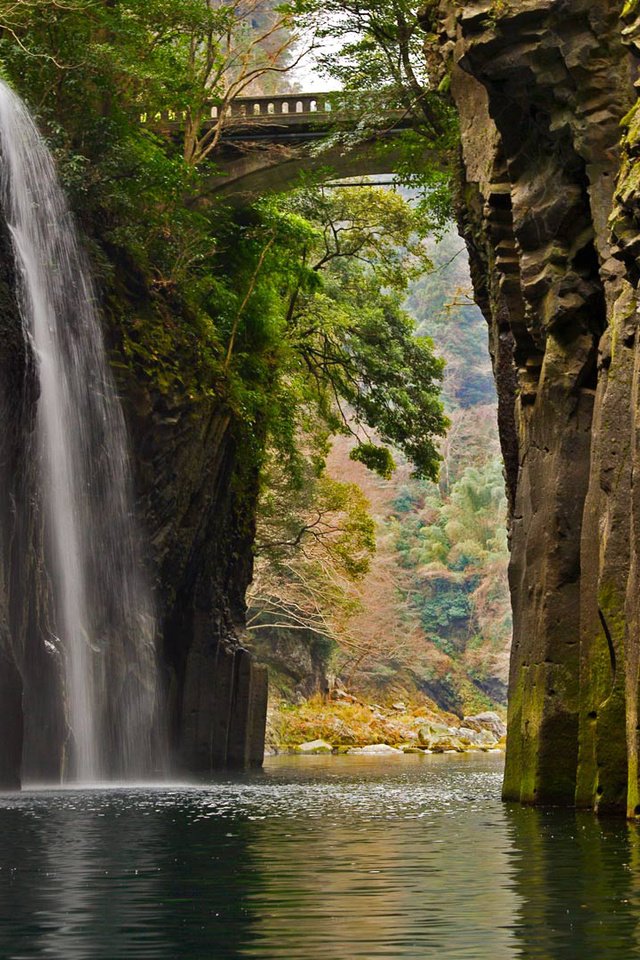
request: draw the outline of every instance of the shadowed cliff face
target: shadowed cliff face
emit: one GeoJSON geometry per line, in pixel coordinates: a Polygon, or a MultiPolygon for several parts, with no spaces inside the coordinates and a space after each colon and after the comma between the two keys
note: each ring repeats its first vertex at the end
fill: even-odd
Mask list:
{"type": "Polygon", "coordinates": [[[432,70],[451,73],[451,93],[460,113],[462,136],[461,228],[471,255],[476,296],[487,318],[500,402],[500,426],[511,506],[511,585],[514,619],[505,797],[526,802],[562,802],[635,813],[637,798],[637,711],[639,631],[637,553],[637,404],[636,287],[640,276],[636,114],[626,120],[632,126],[620,152],[620,122],[634,104],[636,16],[619,3],[546,0],[457,3],[444,1],[423,11],[432,70]]]}
{"type": "Polygon", "coordinates": [[[258,468],[244,453],[242,432],[216,399],[193,402],[171,402],[131,382],[127,396],[141,496],[142,512],[150,542],[151,566],[155,573],[162,628],[162,647],[167,693],[166,711],[171,749],[181,771],[203,775],[224,766],[262,763],[266,714],[267,684],[266,668],[257,665],[237,639],[245,624],[245,593],[251,577],[258,468]]]}
{"type": "MultiPolygon", "coordinates": [[[[160,648],[165,697],[163,708],[171,757],[179,772],[205,776],[218,767],[261,764],[263,758],[267,692],[267,669],[257,664],[239,640],[245,624],[245,594],[252,575],[252,557],[258,484],[260,437],[249,437],[246,426],[236,421],[217,395],[158,390],[142,366],[124,357],[117,363],[120,391],[130,432],[140,514],[146,541],[147,562],[153,578],[160,626],[160,648]]],[[[120,263],[104,314],[116,359],[120,353],[118,331],[123,326],[142,322],[154,312],[170,310],[166,322],[180,321],[179,305],[159,305],[131,265],[120,263]]]]}
{"type": "MultiPolygon", "coordinates": [[[[153,390],[141,372],[119,362],[120,390],[129,426],[145,555],[153,583],[159,618],[162,681],[161,721],[168,734],[171,760],[179,773],[205,776],[217,767],[262,763],[267,689],[266,669],[257,665],[238,639],[244,624],[244,596],[250,577],[258,468],[246,454],[247,439],[217,398],[178,400],[153,390]]],[[[0,789],[17,788],[25,781],[55,782],[64,778],[69,731],[65,717],[65,692],[58,652],[51,642],[51,589],[41,562],[43,554],[43,524],[41,502],[28,449],[32,446],[37,395],[32,364],[15,299],[15,264],[5,224],[0,216],[0,480],[2,484],[0,570],[0,789]]],[[[151,309],[142,289],[125,291],[124,283],[117,295],[112,294],[106,316],[107,330],[116,333],[116,308],[131,320],[137,312],[151,309]]]]}

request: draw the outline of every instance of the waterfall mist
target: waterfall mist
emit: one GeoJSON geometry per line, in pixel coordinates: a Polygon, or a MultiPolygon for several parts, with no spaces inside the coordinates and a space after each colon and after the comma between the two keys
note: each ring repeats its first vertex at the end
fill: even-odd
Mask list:
{"type": "Polygon", "coordinates": [[[140,556],[124,420],[107,359],[90,275],[52,159],[23,102],[0,81],[0,200],[10,231],[16,263],[19,307],[38,392],[35,431],[31,448],[37,474],[46,545],[44,563],[52,597],[51,623],[46,642],[56,647],[63,664],[66,721],[70,730],[65,758],[65,779],[87,782],[113,778],[139,778],[158,766],[160,750],[157,728],[158,673],[155,646],[155,620],[153,603],[140,556]]]}

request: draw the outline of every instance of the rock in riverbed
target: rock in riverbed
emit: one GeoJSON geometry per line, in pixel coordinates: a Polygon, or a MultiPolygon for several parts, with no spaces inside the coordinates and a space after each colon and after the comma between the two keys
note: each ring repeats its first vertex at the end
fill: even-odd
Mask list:
{"type": "Polygon", "coordinates": [[[295,748],[295,752],[302,754],[313,755],[331,754],[333,751],[332,745],[318,738],[317,740],[309,741],[299,745],[295,748]]]}
{"type": "Polygon", "coordinates": [[[463,726],[479,731],[483,730],[488,731],[495,736],[495,740],[499,740],[506,735],[507,729],[506,725],[501,719],[498,714],[492,711],[487,711],[463,718],[463,726]]]}

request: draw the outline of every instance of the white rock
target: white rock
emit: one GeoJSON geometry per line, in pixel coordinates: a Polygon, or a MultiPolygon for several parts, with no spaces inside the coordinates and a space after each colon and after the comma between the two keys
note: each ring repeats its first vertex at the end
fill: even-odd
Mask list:
{"type": "Polygon", "coordinates": [[[295,748],[297,752],[305,754],[331,754],[333,749],[331,745],[325,741],[319,739],[307,742],[299,745],[295,748]]]}
{"type": "Polygon", "coordinates": [[[471,716],[465,717],[463,721],[464,725],[477,730],[483,729],[488,730],[495,735],[496,739],[499,739],[505,735],[507,730],[506,726],[497,713],[493,711],[485,711],[471,716]]]}

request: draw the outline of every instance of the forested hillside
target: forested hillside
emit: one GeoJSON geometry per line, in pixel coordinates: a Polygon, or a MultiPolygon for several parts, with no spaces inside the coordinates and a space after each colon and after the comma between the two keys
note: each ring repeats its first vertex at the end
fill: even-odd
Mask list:
{"type": "MultiPolygon", "coordinates": [[[[463,713],[505,701],[511,626],[507,580],[506,507],[503,471],[496,424],[495,394],[486,344],[486,322],[471,300],[466,251],[453,228],[438,242],[428,242],[433,268],[412,283],[405,303],[420,336],[431,337],[436,353],[446,360],[443,383],[444,406],[450,425],[440,445],[442,458],[438,483],[416,478],[407,459],[396,454],[397,468],[390,479],[377,477],[351,460],[352,438],[333,438],[326,483],[351,483],[334,511],[319,510],[345,530],[345,546],[361,566],[341,572],[326,554],[318,568],[303,567],[294,559],[276,602],[271,594],[270,617],[278,613],[279,628],[273,632],[259,614],[262,591],[256,591],[255,634],[257,648],[272,667],[274,684],[289,697],[321,690],[327,675],[337,674],[346,687],[370,699],[401,699],[423,693],[443,709],[463,713]],[[354,519],[360,519],[360,535],[365,528],[367,510],[374,521],[375,547],[354,537],[354,519]],[[351,510],[351,533],[344,522],[344,508],[351,510]],[[297,610],[292,622],[292,602],[297,610]]],[[[320,501],[310,495],[305,514],[312,519],[320,501]]]]}
{"type": "Polygon", "coordinates": [[[416,319],[418,334],[431,336],[438,352],[446,361],[443,395],[450,424],[442,446],[443,461],[438,485],[411,480],[398,491],[393,503],[397,528],[395,547],[403,567],[412,572],[411,605],[419,611],[420,623],[430,641],[465,671],[471,682],[490,697],[505,701],[511,626],[507,579],[506,504],[503,469],[496,422],[496,397],[488,354],[486,323],[472,300],[465,246],[453,231],[435,248],[435,270],[414,283],[406,306],[416,319]]]}

